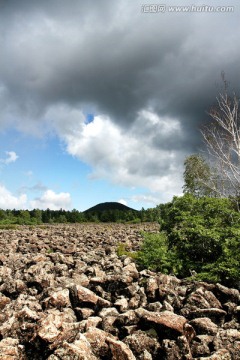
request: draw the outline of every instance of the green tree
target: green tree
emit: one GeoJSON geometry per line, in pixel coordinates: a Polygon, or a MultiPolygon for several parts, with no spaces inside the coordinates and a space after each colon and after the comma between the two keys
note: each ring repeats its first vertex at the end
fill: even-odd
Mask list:
{"type": "Polygon", "coordinates": [[[67,219],[65,214],[61,214],[56,218],[55,222],[60,223],[67,223],[67,219]]]}
{"type": "Polygon", "coordinates": [[[198,154],[189,155],[185,160],[184,164],[185,168],[184,175],[184,185],[183,187],[184,193],[188,193],[193,195],[197,197],[215,195],[214,188],[214,179],[213,170],[202,156],[198,154]]]}
{"type": "Polygon", "coordinates": [[[6,213],[4,210],[0,209],[0,222],[1,222],[7,218],[6,213]]]}
{"type": "Polygon", "coordinates": [[[30,214],[28,210],[20,210],[18,216],[18,223],[21,224],[31,224],[31,219],[30,214]]]}
{"type": "Polygon", "coordinates": [[[51,223],[52,221],[52,212],[48,207],[47,209],[42,211],[42,219],[44,223],[51,223]]]}
{"type": "Polygon", "coordinates": [[[31,213],[31,215],[34,223],[35,222],[37,224],[41,224],[42,222],[42,210],[38,209],[34,209],[31,213]]]}
{"type": "Polygon", "coordinates": [[[230,227],[225,232],[225,237],[224,241],[222,245],[222,252],[221,256],[217,259],[215,263],[211,264],[207,264],[203,266],[202,271],[199,277],[203,279],[203,280],[208,279],[212,281],[222,282],[231,287],[240,287],[240,266],[239,268],[240,260],[240,251],[239,247],[240,229],[235,227],[230,227]]]}
{"type": "Polygon", "coordinates": [[[72,223],[76,223],[84,221],[84,214],[75,209],[74,208],[71,212],[67,212],[67,218],[68,222],[72,223]]]}

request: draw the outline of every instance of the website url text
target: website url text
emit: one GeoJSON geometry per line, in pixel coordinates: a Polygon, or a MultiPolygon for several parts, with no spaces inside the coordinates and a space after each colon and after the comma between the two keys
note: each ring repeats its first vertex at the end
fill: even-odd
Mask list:
{"type": "Polygon", "coordinates": [[[163,4],[146,4],[141,6],[141,12],[144,13],[155,13],[176,12],[214,12],[218,13],[227,12],[234,12],[234,6],[220,6],[200,5],[179,6],[174,6],[163,4]]]}

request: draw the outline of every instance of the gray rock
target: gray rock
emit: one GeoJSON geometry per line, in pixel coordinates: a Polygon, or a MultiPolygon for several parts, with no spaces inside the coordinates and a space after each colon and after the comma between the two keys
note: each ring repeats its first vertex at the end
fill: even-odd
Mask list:
{"type": "Polygon", "coordinates": [[[210,356],[208,357],[200,357],[197,359],[202,360],[230,360],[232,359],[231,354],[227,351],[229,350],[223,349],[221,349],[219,350],[210,356]]]}
{"type": "Polygon", "coordinates": [[[90,327],[86,333],[84,334],[86,338],[91,345],[92,348],[95,355],[101,358],[102,357],[110,357],[111,353],[110,349],[109,344],[106,339],[113,338],[114,340],[114,337],[110,334],[102,330],[98,329],[94,327],[90,327]]]}
{"type": "Polygon", "coordinates": [[[18,339],[15,339],[7,337],[7,338],[1,340],[0,343],[0,359],[5,360],[25,360],[26,358],[24,354],[24,346],[20,345],[18,339]]]}
{"type": "Polygon", "coordinates": [[[175,340],[164,339],[161,344],[161,356],[163,359],[172,360],[183,360],[181,359],[191,360],[192,358],[191,350],[190,350],[188,342],[185,337],[182,336],[175,340]]]}
{"type": "Polygon", "coordinates": [[[235,289],[231,289],[224,286],[220,284],[216,284],[216,289],[215,291],[217,295],[223,303],[230,301],[237,303],[239,303],[240,299],[240,294],[239,290],[235,289]]]}
{"type": "Polygon", "coordinates": [[[129,252],[138,250],[141,239],[140,230],[159,232],[158,224],[140,224],[136,225],[122,224],[77,224],[75,225],[54,225],[43,227],[22,227],[16,230],[0,231],[0,356],[3,360],[78,359],[137,359],[141,360],[164,359],[240,359],[240,324],[239,291],[223,286],[188,280],[180,280],[173,276],[156,273],[146,269],[139,272],[133,259],[126,256],[118,257],[117,250],[119,243],[125,243],[129,252]]]}
{"type": "Polygon", "coordinates": [[[81,334],[80,339],[76,340],[72,343],[64,342],[63,343],[60,348],[57,349],[54,353],[54,354],[57,358],[58,359],[66,359],[87,360],[98,360],[98,359],[94,354],[92,350],[92,348],[90,344],[87,340],[85,336],[81,334]]]}
{"type": "Polygon", "coordinates": [[[170,338],[174,339],[180,335],[185,334],[189,334],[188,337],[193,336],[194,332],[193,328],[189,324],[187,330],[186,327],[187,323],[187,319],[182,316],[173,313],[169,311],[164,311],[159,313],[155,312],[150,312],[141,308],[136,310],[136,314],[140,317],[140,325],[144,328],[154,328],[157,332],[159,337],[161,338],[167,335],[170,338]]]}
{"type": "Polygon", "coordinates": [[[191,351],[194,358],[196,357],[197,358],[201,356],[207,356],[211,354],[211,352],[210,348],[213,348],[213,336],[207,335],[197,335],[193,340],[191,344],[191,351]]]}
{"type": "Polygon", "coordinates": [[[136,358],[128,346],[122,342],[109,337],[106,340],[110,348],[111,353],[112,357],[112,360],[120,360],[118,359],[127,360],[136,360],[136,358]]]}
{"type": "Polygon", "coordinates": [[[227,315],[226,311],[217,308],[206,308],[208,309],[204,309],[194,310],[190,311],[189,316],[190,318],[207,317],[209,318],[215,323],[219,326],[220,326],[224,323],[226,315],[227,315]]]}
{"type": "Polygon", "coordinates": [[[204,318],[195,318],[195,319],[190,321],[189,324],[192,325],[195,330],[197,335],[205,334],[208,335],[216,335],[218,331],[218,326],[214,323],[208,318],[206,317],[202,317],[204,318]]]}
{"type": "Polygon", "coordinates": [[[220,329],[219,330],[213,341],[214,346],[216,350],[219,350],[224,349],[228,350],[231,355],[232,359],[236,360],[240,358],[240,331],[239,331],[235,329],[230,329],[226,330],[220,329]]]}
{"type": "Polygon", "coordinates": [[[153,354],[156,359],[156,357],[160,348],[160,345],[157,340],[156,337],[151,336],[146,332],[140,330],[136,331],[131,335],[127,336],[124,340],[125,343],[130,347],[134,354],[137,358],[146,351],[148,352],[146,353],[145,354],[145,358],[149,353],[152,357],[153,354]]]}

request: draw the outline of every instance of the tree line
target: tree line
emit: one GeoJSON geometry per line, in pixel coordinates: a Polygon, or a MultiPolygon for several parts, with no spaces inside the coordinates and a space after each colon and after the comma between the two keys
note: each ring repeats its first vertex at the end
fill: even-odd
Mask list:
{"type": "Polygon", "coordinates": [[[142,208],[140,211],[134,210],[123,211],[123,210],[110,210],[87,212],[81,212],[75,209],[68,211],[63,209],[57,210],[46,209],[46,210],[35,209],[31,210],[4,210],[0,209],[0,224],[5,225],[11,224],[28,225],[50,224],[59,223],[71,223],[94,222],[130,222],[134,223],[159,221],[159,212],[158,208],[146,209],[142,208]]]}

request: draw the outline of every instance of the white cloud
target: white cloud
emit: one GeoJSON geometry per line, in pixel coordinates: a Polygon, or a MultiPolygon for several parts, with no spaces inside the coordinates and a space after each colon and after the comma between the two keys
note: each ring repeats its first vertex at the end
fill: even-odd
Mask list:
{"type": "MultiPolygon", "coordinates": [[[[138,203],[145,203],[147,207],[154,207],[162,203],[165,203],[172,200],[173,194],[172,194],[169,192],[158,193],[156,192],[151,192],[153,193],[148,193],[135,195],[131,197],[131,201],[138,203]]],[[[179,196],[183,194],[179,192],[180,193],[174,194],[175,195],[179,196]]]]}
{"type": "Polygon", "coordinates": [[[149,189],[152,193],[161,192],[163,197],[169,200],[173,195],[181,192],[182,182],[183,160],[187,154],[180,148],[173,150],[172,144],[177,136],[178,140],[182,137],[182,132],[180,124],[177,119],[166,117],[160,117],[155,113],[149,109],[140,111],[135,122],[129,129],[125,130],[116,125],[108,116],[99,115],[95,115],[94,120],[88,124],[84,123],[84,118],[81,112],[67,111],[67,108],[60,107],[48,112],[56,119],[53,123],[55,130],[66,145],[67,152],[92,166],[93,170],[90,178],[108,178],[111,182],[128,187],[141,187],[149,189]]]}
{"type": "Polygon", "coordinates": [[[5,159],[0,159],[1,162],[7,165],[8,164],[15,162],[19,157],[14,151],[7,151],[5,152],[7,156],[5,159]]]}
{"type": "MultiPolygon", "coordinates": [[[[172,118],[168,116],[161,117],[151,109],[143,109],[137,114],[135,122],[127,129],[119,126],[108,116],[95,114],[93,122],[86,123],[84,113],[81,108],[76,108],[61,104],[50,107],[41,120],[45,125],[45,131],[56,133],[66,146],[66,151],[71,155],[90,165],[93,169],[88,178],[94,179],[99,178],[107,179],[116,184],[128,187],[139,187],[144,188],[154,197],[151,201],[153,204],[170,200],[174,194],[180,194],[182,185],[183,162],[187,154],[184,150],[184,146],[175,147],[176,137],[180,143],[183,138],[181,125],[177,118],[172,118]]],[[[69,207],[70,200],[49,191],[32,201],[31,207],[52,208],[69,207]]],[[[14,152],[12,152],[11,159],[14,160],[14,152]]],[[[31,177],[31,171],[27,174],[31,177]]],[[[10,161],[10,152],[8,157],[10,161]]]]}
{"type": "MultiPolygon", "coordinates": [[[[47,189],[41,196],[30,201],[25,193],[23,193],[18,196],[16,196],[10,191],[2,184],[0,184],[0,208],[3,209],[34,209],[32,208],[46,209],[48,208],[52,210],[56,210],[60,209],[71,210],[71,197],[69,193],[65,192],[56,193],[53,190],[47,189]]],[[[24,190],[31,190],[26,187],[24,190]]]]}
{"type": "Polygon", "coordinates": [[[64,209],[67,210],[71,208],[71,197],[69,193],[64,192],[56,193],[52,190],[49,189],[44,192],[42,196],[30,202],[31,208],[46,209],[48,208],[52,210],[64,209]]]}
{"type": "Polygon", "coordinates": [[[14,196],[9,190],[7,190],[5,186],[0,184],[0,208],[5,209],[22,209],[27,208],[27,196],[26,194],[22,194],[18,197],[14,196]]]}

